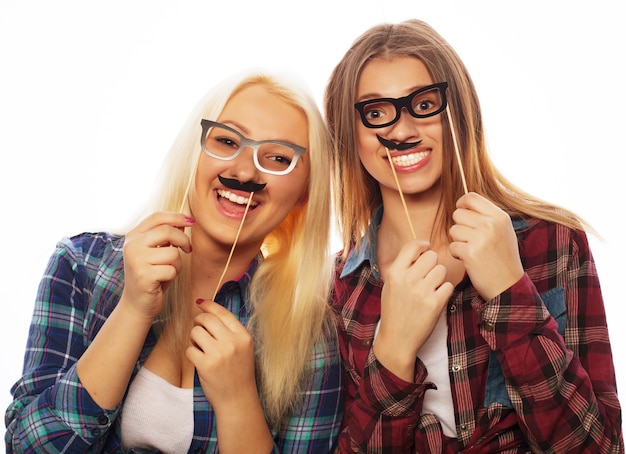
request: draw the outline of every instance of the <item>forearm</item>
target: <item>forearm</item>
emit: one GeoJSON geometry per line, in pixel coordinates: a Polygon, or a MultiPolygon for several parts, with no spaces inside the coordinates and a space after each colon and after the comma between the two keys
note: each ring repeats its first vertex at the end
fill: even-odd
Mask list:
{"type": "Polygon", "coordinates": [[[104,408],[114,409],[121,401],[124,395],[134,368],[151,325],[151,321],[133,311],[122,298],[101,329],[91,344],[77,362],[77,372],[83,385],[97,404],[104,408]]]}
{"type": "MultiPolygon", "coordinates": [[[[425,371],[423,366],[417,368],[414,383],[406,382],[395,376],[376,361],[374,355],[370,354],[366,368],[358,384],[351,382],[347,383],[343,429],[339,439],[340,452],[366,452],[382,450],[392,452],[410,452],[414,444],[414,437],[421,409],[421,400],[425,391],[425,371]]],[[[350,380],[349,374],[344,379],[350,380]]]]}
{"type": "MultiPolygon", "coordinates": [[[[621,452],[623,445],[621,429],[621,417],[606,327],[580,324],[576,329],[570,328],[567,337],[573,345],[567,344],[563,335],[558,332],[556,321],[548,314],[530,279],[524,278],[502,297],[497,314],[488,309],[485,315],[492,330],[483,333],[498,356],[505,377],[511,388],[512,400],[520,418],[521,425],[531,446],[549,452],[621,452]],[[576,348],[583,338],[585,343],[584,348],[576,348]]],[[[589,301],[601,301],[601,297],[595,289],[578,289],[576,306],[568,303],[568,316],[572,316],[576,308],[579,317],[589,301]]],[[[593,318],[586,314],[586,323],[593,318]]]]}
{"type": "Polygon", "coordinates": [[[26,389],[31,381],[24,377],[25,384],[15,394],[15,399],[8,408],[6,415],[7,430],[5,438],[8,453],[35,452],[45,453],[70,452],[84,452],[105,439],[117,415],[117,411],[106,411],[96,405],[81,385],[76,374],[75,367],[71,367],[61,378],[40,392],[34,389],[26,389]]]}
{"type": "Polygon", "coordinates": [[[274,442],[267,425],[257,393],[247,393],[243,391],[238,400],[222,407],[215,407],[219,452],[226,454],[232,453],[236,454],[244,452],[252,454],[256,453],[265,454],[272,452],[274,442]]]}
{"type": "Polygon", "coordinates": [[[511,381],[517,398],[512,399],[517,405],[523,428],[531,444],[549,452],[623,452],[620,409],[615,388],[605,382],[603,389],[595,388],[587,372],[581,365],[579,360],[557,342],[540,337],[529,339],[528,344],[509,349],[502,355],[513,356],[528,355],[529,360],[517,368],[504,359],[503,368],[505,376],[516,378],[511,381]],[[547,368],[537,367],[543,356],[550,359],[550,377],[545,376],[547,368]],[[522,407],[533,409],[529,412],[524,412],[522,407]],[[538,353],[537,346],[544,351],[538,353]]]}

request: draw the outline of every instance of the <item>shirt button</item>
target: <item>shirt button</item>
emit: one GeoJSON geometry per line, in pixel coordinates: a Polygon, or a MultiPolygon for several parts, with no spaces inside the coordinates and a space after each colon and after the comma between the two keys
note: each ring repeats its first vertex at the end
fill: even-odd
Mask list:
{"type": "Polygon", "coordinates": [[[98,423],[101,425],[106,425],[109,423],[109,419],[106,415],[102,415],[98,417],[98,423]]]}
{"type": "Polygon", "coordinates": [[[372,343],[371,339],[366,339],[362,341],[362,345],[368,347],[372,344],[372,343]]]}
{"type": "Polygon", "coordinates": [[[101,430],[98,428],[96,427],[91,429],[91,435],[94,437],[99,437],[101,433],[101,430]]]}
{"type": "Polygon", "coordinates": [[[451,305],[449,309],[451,313],[455,312],[456,310],[456,305],[454,304],[452,305],[451,305]]]}
{"type": "Polygon", "coordinates": [[[204,450],[200,447],[196,447],[198,448],[195,448],[194,453],[197,454],[201,454],[203,451],[204,450]]]}
{"type": "Polygon", "coordinates": [[[467,425],[464,424],[460,426],[460,429],[463,431],[467,431],[468,429],[467,425]]]}
{"type": "Polygon", "coordinates": [[[379,268],[377,264],[374,264],[372,267],[373,270],[377,273],[379,273],[379,268]]]}
{"type": "Polygon", "coordinates": [[[452,366],[452,370],[453,372],[457,372],[461,370],[461,366],[458,364],[453,364],[452,366]]]}
{"type": "Polygon", "coordinates": [[[492,323],[486,322],[485,321],[484,326],[485,331],[489,332],[493,332],[494,330],[494,325],[492,323]]]}

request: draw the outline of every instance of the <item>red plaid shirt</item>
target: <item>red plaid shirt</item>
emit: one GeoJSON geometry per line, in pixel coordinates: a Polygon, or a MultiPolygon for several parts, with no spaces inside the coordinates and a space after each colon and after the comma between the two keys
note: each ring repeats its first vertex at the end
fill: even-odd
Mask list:
{"type": "Polygon", "coordinates": [[[374,218],[368,235],[359,250],[352,250],[345,263],[338,263],[333,305],[339,316],[340,341],[346,374],[345,412],[339,452],[422,453],[518,453],[522,452],[589,453],[624,453],[620,407],[602,297],[596,270],[585,234],[562,226],[534,219],[514,221],[526,274],[519,282],[493,300],[485,301],[478,294],[467,277],[458,285],[447,306],[449,375],[455,415],[457,438],[445,437],[436,416],[421,412],[425,393],[434,386],[426,381],[427,370],[418,358],[413,384],[399,379],[378,362],[371,348],[380,313],[382,283],[376,261],[376,234],[381,214],[380,210],[374,218]]]}

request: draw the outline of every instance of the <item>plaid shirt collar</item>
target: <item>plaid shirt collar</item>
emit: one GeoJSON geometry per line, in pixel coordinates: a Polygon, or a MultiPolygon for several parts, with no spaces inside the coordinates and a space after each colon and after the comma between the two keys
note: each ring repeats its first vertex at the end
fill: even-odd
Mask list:
{"type": "Polygon", "coordinates": [[[375,211],[370,222],[367,235],[362,240],[358,248],[353,248],[348,255],[342,272],[339,278],[343,278],[353,272],[366,261],[369,261],[372,272],[376,279],[381,280],[380,271],[378,266],[376,253],[377,249],[377,235],[378,229],[382,220],[383,212],[383,205],[381,204],[375,211]]]}

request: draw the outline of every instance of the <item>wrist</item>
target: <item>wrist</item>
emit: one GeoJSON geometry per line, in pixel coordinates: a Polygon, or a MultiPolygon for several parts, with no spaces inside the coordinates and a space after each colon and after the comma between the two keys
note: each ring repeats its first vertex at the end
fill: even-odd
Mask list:
{"type": "Polygon", "coordinates": [[[139,329],[144,328],[150,328],[154,320],[158,315],[158,312],[153,312],[142,310],[141,306],[135,303],[129,298],[123,294],[114,310],[115,312],[120,314],[124,319],[135,324],[139,329]]]}
{"type": "Polygon", "coordinates": [[[397,348],[389,348],[384,342],[380,342],[378,338],[374,343],[372,349],[374,355],[379,362],[388,370],[399,378],[410,383],[414,381],[414,375],[416,359],[416,355],[411,352],[405,352],[397,348]]]}

